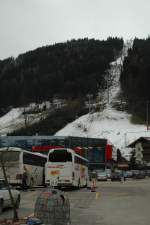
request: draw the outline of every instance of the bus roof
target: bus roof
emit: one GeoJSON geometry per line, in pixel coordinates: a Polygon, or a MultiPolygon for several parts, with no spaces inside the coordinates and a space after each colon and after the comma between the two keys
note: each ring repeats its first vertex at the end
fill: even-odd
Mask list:
{"type": "Polygon", "coordinates": [[[47,158],[47,155],[41,154],[42,153],[31,152],[21,148],[17,147],[2,147],[4,148],[0,148],[0,151],[5,151],[10,152],[11,151],[24,152],[34,155],[40,156],[46,158],[47,158]]]}
{"type": "Polygon", "coordinates": [[[77,157],[82,159],[88,162],[88,159],[87,159],[83,157],[78,154],[76,154],[76,153],[73,149],[65,148],[56,148],[49,150],[49,151],[48,155],[55,151],[62,150],[66,150],[77,157]]]}

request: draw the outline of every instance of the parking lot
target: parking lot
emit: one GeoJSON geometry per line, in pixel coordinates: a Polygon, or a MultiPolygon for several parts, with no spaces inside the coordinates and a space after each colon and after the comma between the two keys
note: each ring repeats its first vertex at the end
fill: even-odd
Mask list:
{"type": "MultiPolygon", "coordinates": [[[[135,180],[128,180],[124,182],[113,182],[109,181],[105,182],[97,182],[96,192],[91,192],[90,189],[85,188],[78,190],[66,190],[71,206],[71,224],[74,225],[121,225],[149,225],[150,223],[149,202],[150,204],[150,178],[145,179],[135,180]]],[[[22,217],[28,216],[34,212],[34,207],[35,201],[38,195],[43,189],[37,189],[29,190],[26,192],[21,192],[21,203],[19,211],[19,216],[22,217]]],[[[0,216],[2,218],[10,218],[12,215],[12,209],[6,209],[0,216]]]]}

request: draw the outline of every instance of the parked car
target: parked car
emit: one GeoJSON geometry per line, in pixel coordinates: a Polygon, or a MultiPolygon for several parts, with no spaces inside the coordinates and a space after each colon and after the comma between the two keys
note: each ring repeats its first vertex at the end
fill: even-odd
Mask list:
{"type": "Polygon", "coordinates": [[[120,172],[113,172],[111,175],[111,181],[121,181],[121,176],[120,172]]]}
{"type": "Polygon", "coordinates": [[[146,176],[149,177],[150,177],[150,170],[146,170],[146,176]]]}
{"type": "Polygon", "coordinates": [[[140,172],[135,175],[135,179],[144,179],[146,176],[145,171],[138,171],[140,172]]]}
{"type": "MultiPolygon", "coordinates": [[[[8,207],[12,207],[11,201],[7,187],[7,186],[4,179],[0,179],[0,213],[2,212],[4,208],[8,207]]],[[[18,208],[20,204],[20,192],[17,190],[11,188],[11,192],[17,207],[18,208]]]]}
{"type": "Polygon", "coordinates": [[[132,175],[133,173],[132,177],[134,178],[139,174],[139,170],[132,170],[132,175]]]}
{"type": "Polygon", "coordinates": [[[133,172],[131,170],[127,170],[126,173],[126,177],[128,178],[132,178],[133,176],[133,172]]]}
{"type": "Polygon", "coordinates": [[[112,174],[111,169],[106,169],[107,178],[110,179],[111,177],[111,172],[112,174]]]}
{"type": "Polygon", "coordinates": [[[100,181],[107,181],[107,175],[106,171],[103,171],[99,170],[101,171],[96,171],[97,173],[97,180],[100,181]]]}

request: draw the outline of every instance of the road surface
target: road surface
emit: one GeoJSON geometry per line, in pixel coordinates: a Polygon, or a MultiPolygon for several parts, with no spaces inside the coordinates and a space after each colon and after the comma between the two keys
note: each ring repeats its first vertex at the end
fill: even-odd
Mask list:
{"type": "MultiPolygon", "coordinates": [[[[66,190],[67,194],[70,200],[71,208],[71,224],[74,225],[137,225],[150,225],[150,179],[145,179],[143,180],[133,180],[127,181],[123,183],[119,182],[113,182],[109,181],[105,182],[98,182],[97,185],[96,192],[92,192],[85,188],[78,190],[66,190]]],[[[21,193],[21,203],[19,211],[19,216],[22,217],[27,216],[34,212],[34,207],[35,201],[38,195],[43,189],[37,189],[21,193]]],[[[12,209],[6,209],[0,216],[0,218],[10,218],[12,215],[12,209]]]]}

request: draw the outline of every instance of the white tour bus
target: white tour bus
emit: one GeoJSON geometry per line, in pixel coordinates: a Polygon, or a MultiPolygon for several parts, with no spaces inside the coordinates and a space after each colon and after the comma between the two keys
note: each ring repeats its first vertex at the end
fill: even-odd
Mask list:
{"type": "Polygon", "coordinates": [[[75,187],[82,187],[87,185],[88,183],[88,160],[75,153],[74,150],[73,150],[66,148],[61,148],[59,149],[51,149],[48,154],[47,162],[45,166],[45,184],[52,186],[61,187],[68,187],[66,186],[75,187]]]}
{"type": "MultiPolygon", "coordinates": [[[[26,180],[27,186],[32,186],[43,185],[45,181],[45,175],[44,177],[45,169],[45,164],[47,160],[47,156],[39,153],[34,153],[15,147],[7,147],[3,148],[0,148],[0,159],[2,159],[5,166],[7,177],[10,184],[15,185],[22,185],[22,178],[25,171],[26,175],[26,180]]],[[[2,169],[0,163],[0,178],[3,178],[3,174],[2,169]]]]}

